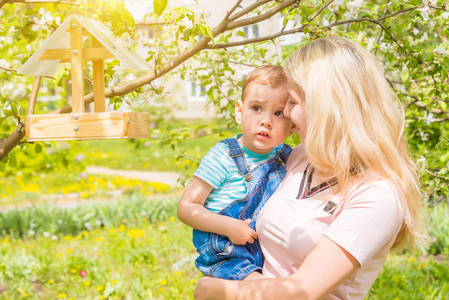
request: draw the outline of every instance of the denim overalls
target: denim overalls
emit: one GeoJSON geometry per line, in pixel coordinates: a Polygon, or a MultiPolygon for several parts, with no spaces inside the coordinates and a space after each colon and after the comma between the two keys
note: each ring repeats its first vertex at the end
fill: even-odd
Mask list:
{"type": "MultiPolygon", "coordinates": [[[[261,209],[270,196],[273,194],[285,176],[286,172],[284,166],[292,150],[290,146],[285,144],[278,152],[276,157],[259,164],[250,171],[244,155],[244,151],[235,138],[230,138],[222,141],[227,143],[229,147],[229,155],[234,161],[240,173],[245,179],[247,190],[247,194],[244,198],[236,200],[218,213],[224,215],[243,220],[248,219],[252,220],[249,226],[254,230],[256,219],[261,209]]],[[[235,245],[230,241],[228,237],[194,229],[193,232],[193,242],[199,255],[195,262],[196,267],[206,276],[211,276],[225,279],[240,280],[255,271],[262,272],[263,257],[258,240],[252,244],[248,243],[245,245],[235,245]]]]}

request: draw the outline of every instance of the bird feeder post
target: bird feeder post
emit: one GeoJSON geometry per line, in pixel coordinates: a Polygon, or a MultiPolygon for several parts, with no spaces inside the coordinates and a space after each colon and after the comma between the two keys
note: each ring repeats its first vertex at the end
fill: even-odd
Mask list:
{"type": "MultiPolygon", "coordinates": [[[[100,60],[93,60],[93,71],[94,93],[94,112],[98,113],[99,112],[105,112],[105,103],[104,80],[104,63],[102,59],[100,60]]],[[[102,48],[102,45],[96,38],[92,37],[92,48],[102,48]]]]}
{"type": "Polygon", "coordinates": [[[71,68],[72,90],[72,109],[73,113],[84,113],[84,93],[83,70],[83,58],[82,35],[82,26],[76,19],[71,22],[69,30],[70,32],[70,46],[71,68]]]}

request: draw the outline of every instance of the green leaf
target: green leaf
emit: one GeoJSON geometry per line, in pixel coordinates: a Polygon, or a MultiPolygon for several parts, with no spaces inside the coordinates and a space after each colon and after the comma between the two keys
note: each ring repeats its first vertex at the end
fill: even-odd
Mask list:
{"type": "Polygon", "coordinates": [[[38,142],[35,146],[35,152],[37,153],[41,153],[43,149],[42,145],[39,143],[38,142]]]}
{"type": "Polygon", "coordinates": [[[409,73],[407,70],[406,72],[402,72],[400,76],[401,77],[401,81],[404,82],[408,81],[409,77],[409,73]]]}
{"type": "Polygon", "coordinates": [[[364,11],[360,11],[358,14],[357,18],[363,18],[367,17],[365,18],[369,18],[371,17],[368,13],[364,11]]]}
{"type": "Polygon", "coordinates": [[[448,159],[449,161],[449,153],[446,153],[440,157],[441,160],[444,164],[448,159]]]}
{"type": "Polygon", "coordinates": [[[17,165],[17,161],[16,157],[14,153],[11,153],[7,156],[9,156],[9,165],[11,168],[15,168],[17,165]]]}
{"type": "Polygon", "coordinates": [[[17,115],[18,113],[17,105],[15,103],[11,103],[11,111],[13,115],[17,115]]]}
{"type": "Polygon", "coordinates": [[[167,0],[153,0],[153,2],[154,12],[159,16],[161,16],[165,9],[167,5],[167,0]]]}

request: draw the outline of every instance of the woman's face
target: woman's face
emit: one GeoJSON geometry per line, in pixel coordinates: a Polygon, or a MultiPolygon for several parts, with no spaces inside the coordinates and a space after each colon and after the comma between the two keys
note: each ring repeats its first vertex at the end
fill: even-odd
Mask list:
{"type": "Polygon", "coordinates": [[[288,99],[286,105],[284,109],[284,116],[291,119],[296,126],[296,131],[300,136],[302,144],[305,142],[307,131],[306,120],[305,101],[301,97],[299,93],[294,89],[292,84],[289,82],[287,85],[287,89],[288,99]]]}

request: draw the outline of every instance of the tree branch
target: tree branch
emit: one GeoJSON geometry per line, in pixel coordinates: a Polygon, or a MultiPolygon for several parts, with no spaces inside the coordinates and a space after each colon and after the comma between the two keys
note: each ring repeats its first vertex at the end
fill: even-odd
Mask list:
{"type": "MultiPolygon", "coordinates": [[[[305,25],[301,25],[299,28],[293,29],[287,31],[283,31],[283,29],[279,32],[274,34],[262,37],[233,42],[220,44],[210,45],[207,46],[206,49],[219,49],[240,46],[253,43],[266,41],[274,39],[278,37],[296,33],[304,31],[305,25]]],[[[311,22],[313,20],[325,9],[334,1],[332,0],[324,5],[318,10],[309,18],[307,22],[311,22]]],[[[253,23],[249,19],[250,24],[253,23]]]]}
{"type": "MultiPolygon", "coordinates": [[[[251,5],[232,16],[229,15],[228,21],[232,22],[236,20],[249,13],[258,7],[259,7],[269,2],[271,2],[274,0],[259,0],[261,1],[257,1],[251,5]]],[[[239,4],[243,1],[239,0],[238,3],[239,4]]],[[[235,8],[237,8],[236,6],[235,8]]]]}
{"type": "Polygon", "coordinates": [[[404,108],[407,108],[411,106],[411,105],[415,105],[418,108],[426,111],[436,115],[446,115],[447,113],[447,112],[441,109],[435,109],[437,108],[429,109],[428,107],[421,103],[420,99],[417,97],[410,94],[406,92],[403,92],[403,94],[413,99],[414,101],[411,102],[404,106],[404,108]]]}
{"type": "Polygon", "coordinates": [[[0,142],[0,161],[13,149],[18,145],[25,135],[24,127],[23,124],[19,124],[15,130],[13,132],[7,139],[2,142],[0,142]]]}
{"type": "Polygon", "coordinates": [[[0,66],[0,69],[11,72],[17,72],[17,69],[12,69],[0,66]]]}
{"type": "Polygon", "coordinates": [[[271,9],[267,12],[263,14],[238,21],[230,22],[227,27],[226,29],[229,30],[249,25],[263,21],[268,19],[282,10],[292,5],[298,1],[295,0],[288,0],[283,2],[271,9]]]}
{"type": "Polygon", "coordinates": [[[425,172],[429,174],[430,175],[443,180],[446,180],[447,178],[442,177],[434,173],[429,170],[425,169],[425,172]]]}
{"type": "Polygon", "coordinates": [[[235,4],[227,13],[224,18],[225,19],[229,19],[230,17],[239,6],[240,8],[240,5],[243,0],[238,0],[235,4]]]}

